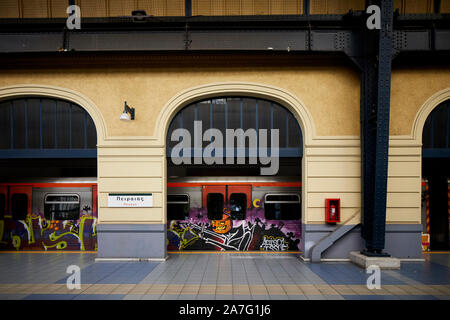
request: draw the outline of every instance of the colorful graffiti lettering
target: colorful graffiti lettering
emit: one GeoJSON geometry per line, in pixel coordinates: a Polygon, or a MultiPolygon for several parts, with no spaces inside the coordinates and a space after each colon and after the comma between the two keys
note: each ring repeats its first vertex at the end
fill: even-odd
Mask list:
{"type": "Polygon", "coordinates": [[[87,214],[82,214],[78,220],[48,220],[44,218],[42,213],[39,212],[35,214],[28,214],[25,220],[13,220],[11,216],[5,215],[4,220],[0,220],[0,248],[3,250],[47,250],[51,249],[60,250],[96,250],[96,222],[97,220],[95,216],[87,214]]]}
{"type": "Polygon", "coordinates": [[[263,251],[286,251],[288,247],[288,245],[283,237],[276,237],[268,236],[264,235],[262,244],[260,245],[260,249],[263,251]]]}
{"type": "Polygon", "coordinates": [[[225,210],[222,220],[209,220],[203,209],[197,208],[191,208],[188,220],[173,220],[168,222],[168,228],[167,247],[169,251],[195,250],[242,251],[288,251],[298,251],[301,237],[301,225],[300,221],[290,221],[268,220],[264,220],[264,209],[259,207],[247,209],[246,220],[232,220],[225,210]]]}

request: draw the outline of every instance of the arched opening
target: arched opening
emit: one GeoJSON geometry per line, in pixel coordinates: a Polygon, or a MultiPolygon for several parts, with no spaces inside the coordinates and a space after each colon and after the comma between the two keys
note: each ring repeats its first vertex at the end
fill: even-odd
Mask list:
{"type": "Polygon", "coordinates": [[[423,232],[425,235],[425,246],[429,243],[430,250],[448,250],[450,247],[450,236],[449,232],[450,214],[450,110],[450,100],[446,100],[437,105],[426,119],[422,135],[422,196],[422,218],[423,232]]]}
{"type": "Polygon", "coordinates": [[[11,98],[3,98],[0,102],[0,174],[0,249],[5,250],[96,250],[97,246],[96,234],[97,208],[97,129],[89,113],[80,105],[72,101],[49,96],[32,94],[28,95],[22,94],[11,98]]]}
{"type": "Polygon", "coordinates": [[[230,251],[299,251],[301,238],[301,195],[303,139],[301,128],[293,114],[281,104],[264,98],[235,95],[209,97],[184,106],[172,119],[166,137],[167,183],[167,227],[168,251],[195,250],[230,251]]]}

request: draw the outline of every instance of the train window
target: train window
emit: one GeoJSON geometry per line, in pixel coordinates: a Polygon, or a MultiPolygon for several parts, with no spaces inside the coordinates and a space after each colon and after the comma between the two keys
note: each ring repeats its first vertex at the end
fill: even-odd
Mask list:
{"type": "Polygon", "coordinates": [[[223,194],[219,193],[209,193],[207,196],[207,211],[208,219],[213,220],[221,220],[223,216],[224,198],[223,194]]]}
{"type": "Polygon", "coordinates": [[[301,213],[301,205],[300,196],[297,194],[266,194],[264,204],[265,216],[266,220],[296,220],[300,219],[301,213]]]}
{"type": "Polygon", "coordinates": [[[2,220],[4,219],[5,209],[6,202],[6,198],[5,194],[0,194],[0,220],[2,220]]]}
{"type": "Polygon", "coordinates": [[[168,220],[184,220],[188,219],[189,215],[190,205],[190,200],[189,195],[185,194],[168,194],[167,197],[167,216],[168,220]]]}
{"type": "Polygon", "coordinates": [[[44,215],[46,219],[53,220],[78,220],[80,213],[80,200],[79,195],[75,194],[46,194],[44,201],[44,215]]]}
{"type": "Polygon", "coordinates": [[[23,193],[16,193],[11,195],[11,204],[12,218],[15,220],[25,220],[28,212],[28,195],[23,193]]]}
{"type": "Polygon", "coordinates": [[[232,219],[237,220],[245,220],[246,214],[247,201],[247,197],[246,194],[242,193],[232,193],[230,196],[230,210],[232,219]]]}

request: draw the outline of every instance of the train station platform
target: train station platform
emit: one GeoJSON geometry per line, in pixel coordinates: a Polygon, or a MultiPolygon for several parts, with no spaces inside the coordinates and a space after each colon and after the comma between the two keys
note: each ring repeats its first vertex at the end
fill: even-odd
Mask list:
{"type": "Polygon", "coordinates": [[[60,252],[34,253],[28,252],[0,252],[0,300],[450,300],[450,252],[423,254],[424,262],[402,262],[401,270],[381,270],[380,289],[368,289],[366,284],[369,276],[363,269],[349,262],[324,262],[317,264],[301,261],[298,255],[287,254],[228,253],[220,254],[209,253],[205,254],[198,253],[170,254],[169,259],[164,262],[95,262],[96,252],[76,253],[60,252]],[[77,265],[81,271],[81,288],[69,290],[66,285],[68,276],[67,269],[70,265],[77,265]]]}

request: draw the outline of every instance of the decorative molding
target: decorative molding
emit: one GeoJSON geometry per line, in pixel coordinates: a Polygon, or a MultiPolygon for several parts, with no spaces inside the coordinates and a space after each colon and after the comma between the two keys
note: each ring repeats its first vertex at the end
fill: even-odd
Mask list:
{"type": "Polygon", "coordinates": [[[436,106],[445,101],[450,99],[450,87],[447,88],[442,90],[434,94],[428,99],[425,102],[418,111],[414,120],[412,129],[411,134],[411,138],[417,142],[422,147],[422,134],[426,119],[436,106]]]}
{"type": "Polygon", "coordinates": [[[301,100],[291,93],[286,90],[271,85],[246,82],[224,82],[222,83],[213,83],[186,89],[180,92],[169,100],[167,104],[162,109],[156,120],[154,136],[160,145],[164,145],[165,137],[169,127],[170,122],[180,109],[193,102],[218,96],[231,95],[237,95],[262,98],[276,102],[282,105],[292,112],[299,123],[302,131],[305,146],[312,144],[312,140],[315,136],[315,129],[312,117],[310,113],[301,100]]]}
{"type": "Polygon", "coordinates": [[[69,101],[77,104],[86,110],[93,120],[96,127],[97,135],[97,144],[101,145],[107,136],[107,129],[105,121],[100,111],[93,101],[84,95],[71,89],[47,85],[27,84],[23,84],[21,85],[17,85],[2,87],[0,87],[0,100],[13,99],[23,97],[50,97],[69,101]]]}

